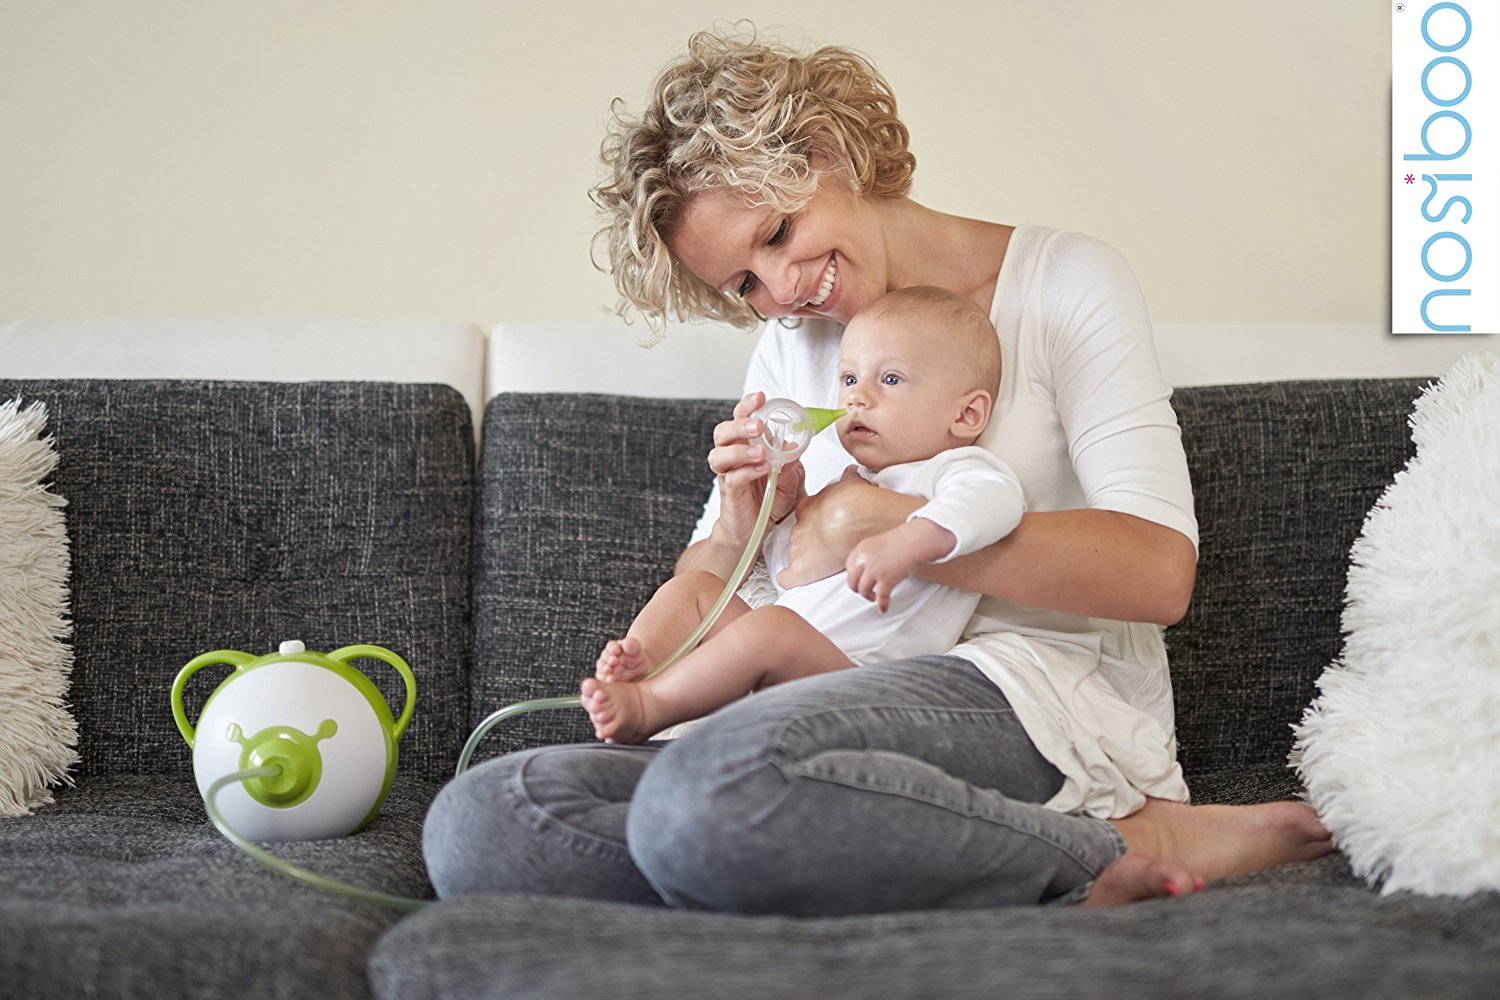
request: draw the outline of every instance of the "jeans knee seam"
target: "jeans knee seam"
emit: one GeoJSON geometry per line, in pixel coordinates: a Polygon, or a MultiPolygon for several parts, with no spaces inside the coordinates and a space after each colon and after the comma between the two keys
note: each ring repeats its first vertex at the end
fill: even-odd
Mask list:
{"type": "MultiPolygon", "coordinates": [[[[1018,834],[1044,843],[1070,859],[1093,878],[1097,876],[1113,859],[1097,869],[1080,857],[1075,851],[1040,832],[1028,829],[975,812],[966,812],[932,799],[894,789],[881,787],[858,781],[804,771],[799,768],[789,771],[778,762],[771,763],[790,783],[799,777],[863,791],[889,795],[932,806],[952,814],[975,819],[1008,829],[1018,834]]],[[[1119,845],[1123,845],[1123,839],[1113,827],[1109,827],[1119,845]]]]}
{"type": "Polygon", "coordinates": [[[514,779],[520,798],[536,818],[556,832],[568,835],[590,848],[606,848],[615,851],[624,858],[629,858],[628,845],[623,841],[616,841],[565,822],[543,807],[530,793],[525,780],[525,773],[534,758],[522,760],[514,779]]]}
{"type": "MultiPolygon", "coordinates": [[[[967,721],[988,718],[1014,718],[1016,714],[1013,708],[1006,706],[998,708],[941,708],[929,706],[894,705],[863,705],[855,709],[848,708],[828,709],[801,715],[785,721],[773,738],[767,740],[767,758],[802,760],[800,756],[786,746],[788,734],[799,725],[814,724],[825,718],[847,716],[852,712],[893,712],[900,713],[911,719],[936,721],[961,719],[967,721]]],[[[813,753],[822,753],[841,748],[823,745],[817,747],[813,753]]]]}

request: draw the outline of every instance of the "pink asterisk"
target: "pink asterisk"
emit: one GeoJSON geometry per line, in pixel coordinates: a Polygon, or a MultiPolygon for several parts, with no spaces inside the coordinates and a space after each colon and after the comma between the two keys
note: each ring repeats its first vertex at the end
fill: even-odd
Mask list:
{"type": "Polygon", "coordinates": [[[1414,174],[1406,174],[1405,177],[1405,183],[1410,184],[1414,183],[1415,179],[1414,174]]]}

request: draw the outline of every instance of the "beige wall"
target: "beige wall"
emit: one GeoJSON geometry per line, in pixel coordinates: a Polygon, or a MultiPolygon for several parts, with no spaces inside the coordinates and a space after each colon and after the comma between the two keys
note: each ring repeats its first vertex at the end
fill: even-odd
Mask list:
{"type": "Polygon", "coordinates": [[[1117,244],[1136,267],[1158,323],[1387,323],[1389,11],[1375,0],[1208,2],[1201,0],[752,1],[716,6],[693,0],[551,4],[475,0],[339,3],[316,0],[0,0],[0,317],[300,316],[453,318],[478,322],[599,319],[613,302],[612,285],[589,264],[592,213],[587,197],[609,99],[638,103],[656,69],[715,16],[747,16],[787,41],[847,43],[869,54],[894,83],[918,158],[917,199],[952,213],[1080,228],[1117,244]]]}

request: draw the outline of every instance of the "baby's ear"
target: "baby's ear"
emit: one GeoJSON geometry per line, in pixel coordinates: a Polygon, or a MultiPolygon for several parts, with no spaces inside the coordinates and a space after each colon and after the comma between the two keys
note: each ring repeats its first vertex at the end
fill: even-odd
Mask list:
{"type": "Polygon", "coordinates": [[[950,428],[954,436],[967,440],[976,440],[985,428],[991,413],[993,402],[990,393],[984,390],[974,390],[962,398],[960,411],[950,428]]]}

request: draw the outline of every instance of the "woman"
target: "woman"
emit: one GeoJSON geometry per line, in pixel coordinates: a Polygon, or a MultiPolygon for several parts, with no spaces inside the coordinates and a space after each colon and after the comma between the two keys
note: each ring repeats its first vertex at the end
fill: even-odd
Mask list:
{"type": "MultiPolygon", "coordinates": [[[[686,58],[663,73],[640,120],[619,115],[602,153],[614,176],[596,188],[613,272],[624,299],[649,317],[706,317],[744,324],[773,320],[754,354],[745,397],[715,432],[708,463],[718,479],[703,518],[676,570],[728,573],[746,544],[768,466],[754,444],[761,391],[831,406],[839,333],[855,312],[889,290],[928,283],[971,297],[1000,331],[1003,376],[995,416],[981,441],[1021,477],[1031,510],[1006,540],[921,574],[984,595],[967,640],[950,655],[882,664],[795,681],[731,705],[666,747],[546,747],[490,761],[447,786],[434,803],[424,836],[429,870],[438,892],[529,891],[728,911],[806,915],[1055,902],[1106,905],[1200,889],[1207,881],[1329,852],[1330,836],[1307,806],[1286,802],[1247,807],[1191,806],[1176,758],[1170,687],[1160,629],[1185,613],[1195,576],[1196,528],[1185,460],[1135,277],[1113,249],[1079,234],[1001,225],[934,212],[908,198],[914,161],[888,85],[862,57],[834,47],[803,56],[775,46],[705,33],[691,38],[686,58]]],[[[797,514],[788,586],[840,572],[857,541],[900,523],[916,502],[839,473],[850,458],[825,434],[784,477],[773,515],[797,514]]]]}

